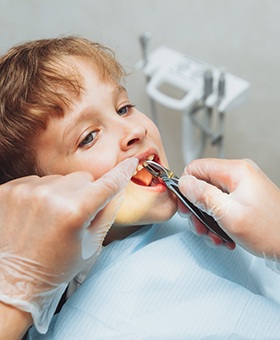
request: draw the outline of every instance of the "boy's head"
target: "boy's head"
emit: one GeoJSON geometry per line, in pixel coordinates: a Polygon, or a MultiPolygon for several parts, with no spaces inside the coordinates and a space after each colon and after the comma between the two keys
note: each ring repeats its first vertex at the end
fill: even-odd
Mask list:
{"type": "MultiPolygon", "coordinates": [[[[35,174],[41,175],[54,174],[64,175],[71,172],[81,170],[89,171],[97,179],[125,158],[137,157],[141,165],[149,156],[167,167],[167,162],[160,136],[158,130],[151,120],[133,107],[125,89],[121,84],[125,73],[110,50],[100,45],[81,38],[67,37],[58,39],[41,40],[25,44],[11,49],[0,61],[0,99],[1,103],[0,120],[0,146],[1,182],[26,175],[35,174]]],[[[176,204],[173,196],[164,186],[151,180],[146,170],[141,170],[132,180],[127,187],[125,200],[115,222],[115,226],[128,226],[163,221],[171,217],[176,209],[176,204]]]]}
{"type": "Polygon", "coordinates": [[[73,56],[87,57],[98,69],[99,74],[102,79],[119,83],[125,75],[124,70],[115,58],[111,50],[101,45],[79,37],[64,37],[56,39],[46,39],[28,42],[10,49],[5,55],[0,58],[0,162],[1,166],[0,173],[0,184],[12,179],[40,172],[36,160],[36,138],[46,127],[51,117],[63,117],[66,109],[71,103],[71,97],[79,97],[84,82],[75,68],[75,65],[71,65],[66,57],[73,56]]]}

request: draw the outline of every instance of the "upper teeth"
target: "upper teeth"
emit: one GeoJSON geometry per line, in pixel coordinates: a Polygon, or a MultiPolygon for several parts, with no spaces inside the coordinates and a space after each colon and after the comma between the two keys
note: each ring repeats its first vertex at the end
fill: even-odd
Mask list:
{"type": "Polygon", "coordinates": [[[151,155],[147,157],[147,160],[151,160],[152,161],[154,159],[155,155],[151,155]]]}
{"type": "Polygon", "coordinates": [[[143,165],[141,164],[139,164],[136,169],[137,171],[141,171],[143,169],[143,165]]]}
{"type": "MultiPolygon", "coordinates": [[[[138,165],[134,174],[135,176],[137,172],[142,170],[144,168],[142,164],[138,164],[138,165]]],[[[151,154],[153,155],[149,155],[147,158],[147,160],[153,160],[155,156],[156,155],[151,154]]]]}

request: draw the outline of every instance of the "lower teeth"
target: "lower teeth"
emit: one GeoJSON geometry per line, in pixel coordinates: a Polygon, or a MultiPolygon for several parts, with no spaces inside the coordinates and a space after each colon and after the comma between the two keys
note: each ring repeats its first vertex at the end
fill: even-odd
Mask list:
{"type": "Polygon", "coordinates": [[[159,182],[157,179],[153,179],[150,185],[151,186],[155,186],[160,183],[159,182]]]}

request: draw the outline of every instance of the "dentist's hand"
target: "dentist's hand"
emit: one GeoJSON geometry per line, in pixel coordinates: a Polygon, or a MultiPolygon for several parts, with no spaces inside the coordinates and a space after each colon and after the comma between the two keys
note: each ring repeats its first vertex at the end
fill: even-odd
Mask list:
{"type": "Polygon", "coordinates": [[[0,186],[0,326],[1,332],[0,339],[13,339],[20,338],[33,321],[40,332],[46,332],[49,322],[68,283],[81,269],[89,257],[98,255],[104,238],[114,220],[124,196],[123,191],[133,174],[138,163],[138,159],[128,159],[94,182],[90,173],[78,172],[63,176],[53,175],[40,178],[36,176],[27,177],[12,181],[0,186]]]}
{"type": "MultiPolygon", "coordinates": [[[[248,160],[199,159],[194,161],[185,168],[185,173],[180,180],[180,189],[189,200],[206,212],[214,217],[229,236],[244,248],[254,254],[268,258],[280,258],[280,191],[259,168],[256,164],[248,160]]],[[[200,234],[206,232],[198,222],[196,225],[200,234]]],[[[220,244],[216,239],[209,235],[216,244],[220,244]]]]}

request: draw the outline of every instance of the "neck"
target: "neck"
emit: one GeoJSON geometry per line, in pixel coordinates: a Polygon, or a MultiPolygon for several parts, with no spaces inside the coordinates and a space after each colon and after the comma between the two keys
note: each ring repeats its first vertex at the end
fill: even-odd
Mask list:
{"type": "Polygon", "coordinates": [[[120,240],[125,238],[133,233],[142,227],[140,224],[140,226],[138,225],[139,226],[134,226],[116,227],[112,226],[110,230],[108,232],[104,240],[103,245],[105,246],[116,240],[120,240]]]}

